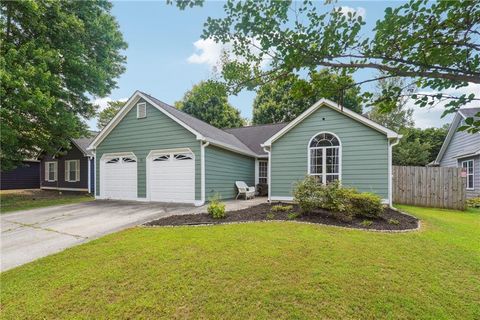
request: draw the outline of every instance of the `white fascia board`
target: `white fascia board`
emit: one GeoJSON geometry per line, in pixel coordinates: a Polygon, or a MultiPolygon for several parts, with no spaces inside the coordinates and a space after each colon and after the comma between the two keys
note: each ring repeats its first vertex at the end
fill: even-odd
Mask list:
{"type": "Polygon", "coordinates": [[[261,145],[262,147],[269,146],[276,140],[282,136],[302,121],[311,114],[321,107],[324,106],[328,107],[338,112],[340,112],[351,118],[360,122],[378,131],[387,135],[387,138],[398,138],[399,136],[397,133],[375,122],[352,111],[346,108],[343,108],[336,103],[330,100],[326,99],[321,99],[282,129],[269,139],[261,145]]]}
{"type": "Polygon", "coordinates": [[[124,106],[96,137],[88,147],[87,150],[94,150],[103,140],[116,126],[133,107],[140,98],[142,98],[168,117],[192,133],[196,136],[197,140],[202,140],[205,138],[201,134],[178,119],[160,107],[153,101],[149,98],[137,90],[129,99],[124,106]]]}

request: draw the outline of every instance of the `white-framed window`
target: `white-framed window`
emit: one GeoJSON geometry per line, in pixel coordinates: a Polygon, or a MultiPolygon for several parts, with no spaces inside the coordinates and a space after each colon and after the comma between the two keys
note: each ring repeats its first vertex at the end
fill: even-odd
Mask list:
{"type": "Polygon", "coordinates": [[[462,167],[466,174],[466,189],[469,190],[474,190],[474,161],[473,159],[471,160],[462,161],[462,167]]]}
{"type": "Polygon", "coordinates": [[[80,181],[80,160],[66,160],[65,163],[65,181],[70,182],[76,182],[80,181]]]}
{"type": "Polygon", "coordinates": [[[138,119],[142,118],[146,118],[146,103],[144,102],[142,102],[137,104],[137,117],[138,119]]]}
{"type": "Polygon", "coordinates": [[[308,149],[308,174],[317,177],[319,182],[326,184],[336,180],[340,180],[341,162],[341,144],[339,138],[331,133],[323,132],[314,136],[310,141],[308,149]]]}
{"type": "Polygon", "coordinates": [[[262,184],[267,184],[268,182],[268,161],[266,160],[259,160],[258,164],[259,166],[258,175],[259,173],[259,183],[262,184]]]}
{"type": "Polygon", "coordinates": [[[45,181],[52,182],[58,181],[57,180],[57,162],[53,161],[51,162],[45,162],[45,181]]]}

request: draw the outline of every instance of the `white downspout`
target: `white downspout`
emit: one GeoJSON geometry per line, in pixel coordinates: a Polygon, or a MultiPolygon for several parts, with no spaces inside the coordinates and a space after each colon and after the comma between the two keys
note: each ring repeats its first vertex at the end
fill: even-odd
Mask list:
{"type": "Polygon", "coordinates": [[[203,143],[203,141],[200,141],[201,147],[201,202],[196,206],[201,206],[205,204],[206,199],[206,193],[205,180],[206,182],[205,173],[205,149],[210,143],[211,142],[207,142],[203,143]]]}
{"type": "Polygon", "coordinates": [[[271,202],[271,150],[268,150],[266,146],[262,149],[268,154],[268,158],[267,169],[268,175],[267,179],[268,183],[268,202],[271,202]]]}
{"type": "Polygon", "coordinates": [[[392,153],[393,147],[399,143],[400,141],[401,136],[398,138],[396,138],[395,142],[392,143],[389,139],[388,157],[388,203],[390,208],[393,208],[393,185],[392,178],[393,180],[392,163],[392,153]]]}
{"type": "MultiPolygon", "coordinates": [[[[96,150],[95,150],[91,153],[93,153],[93,162],[94,166],[93,167],[94,173],[93,177],[94,181],[94,189],[93,191],[95,199],[97,199],[97,169],[96,154],[96,150]]],[[[98,170],[100,169],[99,167],[98,170]]]]}
{"type": "Polygon", "coordinates": [[[87,158],[88,170],[87,169],[88,173],[87,172],[88,176],[87,182],[88,184],[88,193],[91,193],[91,158],[93,158],[88,156],[87,158]]]}

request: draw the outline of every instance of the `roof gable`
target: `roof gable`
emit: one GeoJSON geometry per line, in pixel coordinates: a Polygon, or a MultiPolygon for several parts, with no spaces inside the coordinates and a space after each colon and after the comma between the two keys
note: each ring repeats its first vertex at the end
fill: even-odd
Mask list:
{"type": "Polygon", "coordinates": [[[395,132],[371,120],[348,109],[340,106],[332,101],[325,99],[321,99],[295,119],[262,144],[262,146],[271,146],[271,144],[299,124],[305,119],[319,109],[319,108],[326,107],[341,113],[367,126],[384,134],[389,138],[401,138],[401,136],[395,132]]]}
{"type": "Polygon", "coordinates": [[[249,148],[234,135],[212,126],[165,103],[149,95],[139,91],[136,91],[124,106],[96,137],[88,147],[89,150],[93,150],[101,143],[136,104],[141,98],[183,127],[195,135],[197,140],[205,141],[232,151],[252,156],[258,155],[249,148]]]}

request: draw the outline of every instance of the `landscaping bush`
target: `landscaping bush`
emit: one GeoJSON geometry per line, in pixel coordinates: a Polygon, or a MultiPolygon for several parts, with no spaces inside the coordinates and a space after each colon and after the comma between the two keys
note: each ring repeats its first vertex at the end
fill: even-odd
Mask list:
{"type": "Polygon", "coordinates": [[[480,207],[480,197],[475,197],[477,198],[472,198],[467,200],[467,202],[466,202],[468,207],[480,207]]]}
{"type": "Polygon", "coordinates": [[[380,197],[374,194],[370,193],[350,193],[349,196],[349,201],[354,215],[362,217],[374,218],[378,218],[383,211],[383,206],[380,197]]]}
{"type": "Polygon", "coordinates": [[[212,217],[212,218],[217,219],[225,218],[226,217],[225,208],[225,203],[221,202],[219,197],[217,196],[216,196],[209,200],[211,201],[210,202],[207,211],[212,217]]]}
{"type": "Polygon", "coordinates": [[[293,192],[294,196],[294,199],[298,204],[303,214],[304,213],[308,213],[315,209],[319,207],[320,193],[319,185],[315,177],[311,176],[307,176],[306,178],[296,184],[293,192]]]}
{"type": "Polygon", "coordinates": [[[338,181],[333,182],[326,185],[319,184],[315,177],[308,176],[303,180],[296,184],[294,191],[294,199],[299,205],[303,213],[309,213],[317,209],[324,209],[329,211],[337,218],[343,221],[350,221],[356,216],[370,218],[378,218],[383,211],[383,206],[380,197],[371,193],[360,193],[355,189],[342,187],[338,181]]]}

